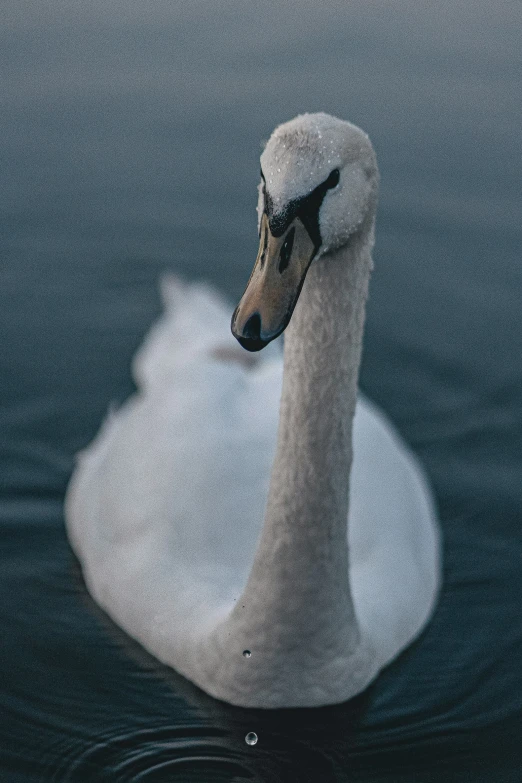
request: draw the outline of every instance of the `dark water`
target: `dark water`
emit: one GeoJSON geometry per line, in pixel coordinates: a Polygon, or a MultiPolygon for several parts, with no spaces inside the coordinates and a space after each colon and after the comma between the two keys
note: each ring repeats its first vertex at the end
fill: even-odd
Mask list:
{"type": "Polygon", "coordinates": [[[520,2],[334,2],[139,2],[3,0],[0,11],[0,123],[2,250],[0,273],[1,438],[0,779],[9,783],[52,781],[402,781],[521,781],[522,771],[522,261],[520,252],[522,11],[520,2]],[[267,713],[231,708],[209,699],[177,675],[162,668],[106,620],[89,599],[65,539],[61,503],[75,452],[92,438],[110,401],[123,399],[130,392],[129,359],[159,308],[155,279],[166,267],[211,280],[234,298],[241,292],[256,252],[255,202],[260,141],[279,123],[302,111],[324,110],[354,121],[369,131],[379,155],[383,186],[361,386],[386,409],[425,463],[438,495],[445,534],[445,585],[430,629],[360,698],[335,708],[267,713]],[[243,736],[254,729],[259,744],[248,748],[243,736]]]}

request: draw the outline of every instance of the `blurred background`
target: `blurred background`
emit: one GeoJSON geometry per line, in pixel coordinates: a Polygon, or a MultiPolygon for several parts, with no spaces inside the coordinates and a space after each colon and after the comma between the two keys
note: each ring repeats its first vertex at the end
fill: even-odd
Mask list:
{"type": "Polygon", "coordinates": [[[521,150],[522,6],[518,0],[425,3],[408,0],[289,2],[138,0],[3,0],[0,11],[0,253],[0,546],[2,551],[0,665],[0,777],[9,783],[52,780],[183,781],[520,781],[522,713],[522,368],[521,150]],[[367,130],[378,153],[382,185],[361,385],[388,413],[424,462],[436,491],[445,533],[445,584],[439,607],[429,630],[358,700],[342,707],[267,714],[222,706],[166,671],[118,632],[90,602],[65,538],[61,505],[75,452],[92,439],[108,406],[132,393],[129,360],[160,309],[156,280],[164,270],[211,281],[234,301],[243,290],[257,251],[256,201],[261,145],[276,125],[304,111],[327,111],[367,130]],[[250,729],[259,732],[259,745],[249,748],[242,739],[250,729]]]}

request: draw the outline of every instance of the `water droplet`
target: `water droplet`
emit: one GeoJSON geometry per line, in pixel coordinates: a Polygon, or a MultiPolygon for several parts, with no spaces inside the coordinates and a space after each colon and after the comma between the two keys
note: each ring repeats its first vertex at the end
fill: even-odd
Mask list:
{"type": "Polygon", "coordinates": [[[245,741],[248,745],[252,746],[257,744],[258,740],[258,735],[254,732],[248,732],[245,737],[245,741]]]}
{"type": "Polygon", "coordinates": [[[248,658],[252,657],[251,656],[251,651],[247,649],[245,649],[242,654],[243,654],[243,657],[248,658]]]}

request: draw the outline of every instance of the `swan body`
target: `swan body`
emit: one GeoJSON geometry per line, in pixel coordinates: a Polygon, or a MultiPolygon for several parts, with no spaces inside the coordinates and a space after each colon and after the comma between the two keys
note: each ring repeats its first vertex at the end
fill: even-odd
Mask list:
{"type": "Polygon", "coordinates": [[[433,611],[440,580],[439,532],[431,494],[417,460],[383,414],[356,391],[367,284],[370,275],[377,174],[371,145],[359,128],[324,115],[304,115],[276,130],[262,157],[264,178],[260,191],[260,256],[232,324],[235,337],[248,349],[257,351],[287,326],[284,355],[276,342],[257,355],[244,352],[230,332],[230,307],[211,287],[167,278],[162,283],[164,310],[134,359],[133,370],[138,390],[117,412],[111,413],[93,443],[81,454],[66,497],[66,526],[90,593],[113,620],[154,655],[217,698],[242,706],[275,708],[324,705],[341,702],[362,691],[383,668],[420,633],[433,611]],[[337,180],[322,193],[316,235],[313,210],[301,197],[337,180]],[[298,150],[302,174],[291,174],[298,150]],[[294,243],[288,255],[288,236],[294,243]]]}

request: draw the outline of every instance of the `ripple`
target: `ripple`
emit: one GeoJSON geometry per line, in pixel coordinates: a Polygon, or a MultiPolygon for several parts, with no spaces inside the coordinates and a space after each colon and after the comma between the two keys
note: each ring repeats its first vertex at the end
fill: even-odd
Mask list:
{"type": "Polygon", "coordinates": [[[71,783],[94,783],[109,773],[112,782],[162,781],[180,779],[187,781],[221,780],[226,781],[240,777],[244,780],[256,781],[258,777],[243,764],[239,755],[227,743],[226,733],[220,730],[190,726],[181,728],[153,729],[127,733],[96,744],[74,760],[67,770],[61,770],[59,780],[71,783]]]}

